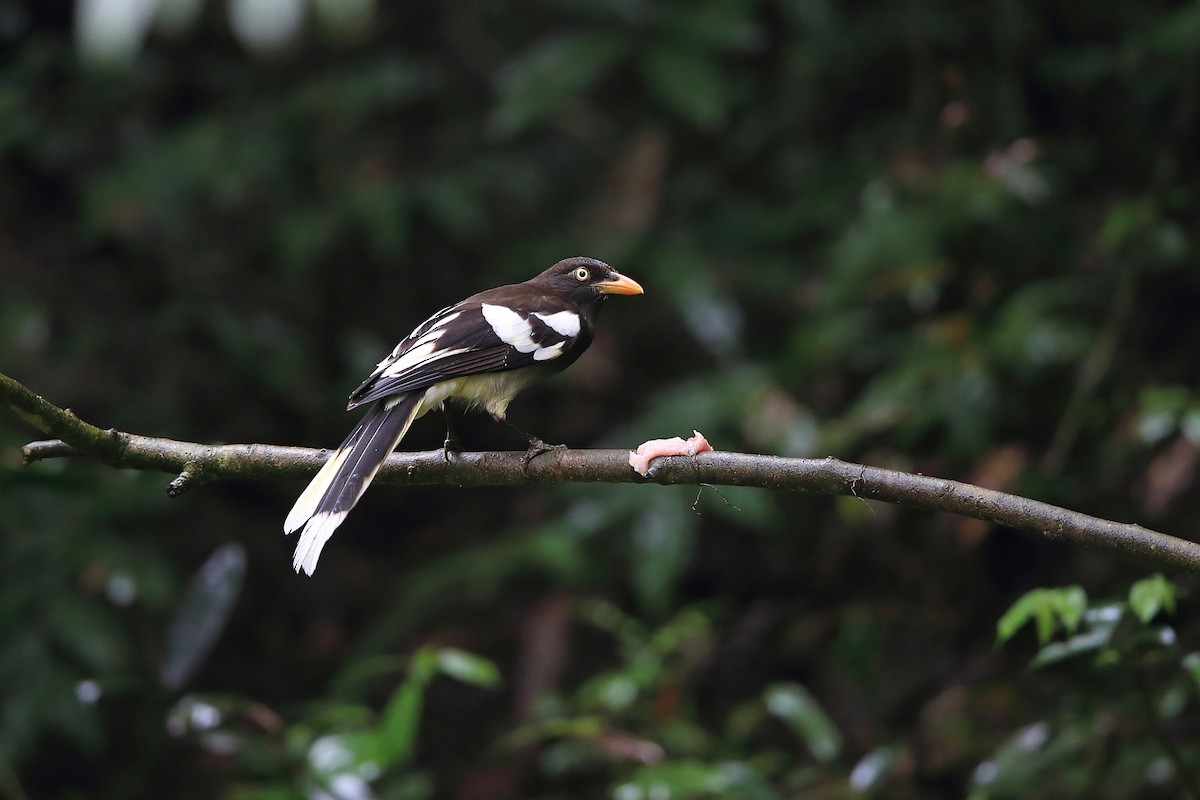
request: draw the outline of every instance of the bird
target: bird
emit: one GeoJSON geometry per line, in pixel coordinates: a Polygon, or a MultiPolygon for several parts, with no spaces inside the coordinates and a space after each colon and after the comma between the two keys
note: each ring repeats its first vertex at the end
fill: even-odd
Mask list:
{"type": "MultiPolygon", "coordinates": [[[[600,260],[579,256],[562,260],[530,280],[477,293],[430,316],[397,345],[350,395],[347,410],[368,406],[365,414],[300,495],[284,522],[285,535],[300,531],[292,567],[311,576],[326,543],[367,489],[382,465],[416,419],[450,401],[470,409],[480,409],[524,435],[529,443],[525,466],[538,454],[556,448],[505,420],[510,401],[523,389],[572,365],[591,344],[598,312],[608,296],[644,294],[641,284],[600,260]]],[[[446,458],[457,445],[449,425],[444,451],[446,458]]]]}

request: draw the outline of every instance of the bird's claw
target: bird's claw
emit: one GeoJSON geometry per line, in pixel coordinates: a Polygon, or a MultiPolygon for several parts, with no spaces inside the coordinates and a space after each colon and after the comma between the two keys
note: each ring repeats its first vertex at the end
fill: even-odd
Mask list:
{"type": "Polygon", "coordinates": [[[452,460],[452,454],[456,455],[462,452],[463,448],[461,443],[455,436],[447,435],[442,448],[442,454],[445,462],[448,463],[452,460]]]}
{"type": "Polygon", "coordinates": [[[540,439],[534,437],[530,439],[529,446],[523,458],[524,467],[527,472],[533,459],[546,452],[567,450],[568,446],[564,444],[549,444],[540,439]]]}

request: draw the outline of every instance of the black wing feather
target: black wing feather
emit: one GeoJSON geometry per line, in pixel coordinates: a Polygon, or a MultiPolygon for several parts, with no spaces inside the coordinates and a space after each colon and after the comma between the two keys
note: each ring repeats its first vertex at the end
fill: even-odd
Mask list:
{"type": "Polygon", "coordinates": [[[394,449],[410,421],[413,406],[419,402],[420,397],[411,397],[390,408],[380,404],[371,409],[337,451],[351,449],[350,453],[336,476],[331,481],[315,513],[320,514],[348,511],[356,504],[380,466],[394,449]]]}
{"type": "MultiPolygon", "coordinates": [[[[481,304],[490,301],[484,297],[471,299],[442,310],[419,326],[376,369],[349,397],[348,409],[390,396],[424,389],[442,381],[479,373],[511,370],[540,363],[534,357],[534,352],[523,352],[501,340],[482,314],[481,304]],[[430,354],[399,374],[389,375],[384,374],[422,341],[422,337],[432,332],[438,322],[453,314],[460,315],[444,325],[444,331],[430,354]]],[[[585,348],[590,338],[590,327],[586,336],[565,337],[522,308],[521,313],[532,325],[531,339],[543,348],[564,341],[564,353],[553,360],[555,367],[561,360],[563,368],[575,359],[569,353],[581,340],[585,348]]],[[[569,309],[558,297],[538,297],[537,311],[546,314],[569,309]]]]}

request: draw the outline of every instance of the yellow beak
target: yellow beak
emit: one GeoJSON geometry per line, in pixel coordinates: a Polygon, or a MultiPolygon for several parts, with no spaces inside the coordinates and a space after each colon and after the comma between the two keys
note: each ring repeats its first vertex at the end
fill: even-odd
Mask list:
{"type": "Polygon", "coordinates": [[[601,293],[615,295],[636,295],[644,293],[643,287],[633,279],[616,272],[615,277],[598,283],[597,285],[601,293]]]}

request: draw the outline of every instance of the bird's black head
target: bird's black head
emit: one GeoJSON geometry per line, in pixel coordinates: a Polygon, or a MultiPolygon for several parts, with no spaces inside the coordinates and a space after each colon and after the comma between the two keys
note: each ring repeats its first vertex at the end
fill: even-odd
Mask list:
{"type": "Polygon", "coordinates": [[[595,301],[610,295],[631,295],[642,294],[644,290],[636,281],[620,273],[612,267],[596,259],[581,256],[562,260],[530,281],[530,283],[546,287],[557,294],[563,294],[576,297],[579,302],[595,301]]]}

